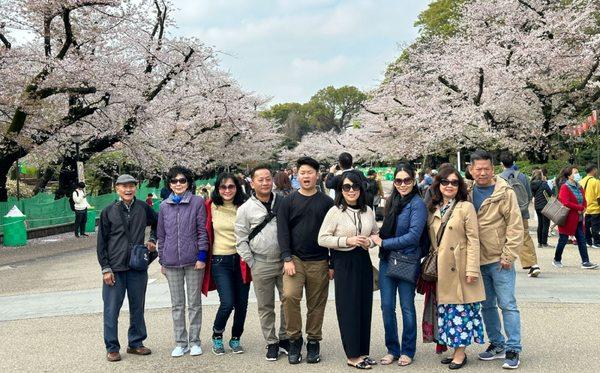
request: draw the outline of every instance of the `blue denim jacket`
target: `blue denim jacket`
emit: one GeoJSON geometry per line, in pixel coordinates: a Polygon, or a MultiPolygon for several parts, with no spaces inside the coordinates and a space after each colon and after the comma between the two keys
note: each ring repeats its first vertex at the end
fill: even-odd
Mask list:
{"type": "Polygon", "coordinates": [[[398,216],[395,237],[389,238],[383,240],[383,246],[380,252],[380,257],[386,258],[389,251],[400,251],[406,255],[415,256],[420,254],[420,245],[422,234],[426,225],[428,214],[426,206],[421,197],[415,195],[411,201],[402,211],[398,216]]]}

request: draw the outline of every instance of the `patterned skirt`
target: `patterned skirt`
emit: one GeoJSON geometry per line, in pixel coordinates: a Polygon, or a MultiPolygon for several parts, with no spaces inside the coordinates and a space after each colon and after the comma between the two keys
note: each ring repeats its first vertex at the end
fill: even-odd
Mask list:
{"type": "Polygon", "coordinates": [[[439,343],[446,345],[451,348],[464,347],[468,346],[473,342],[480,344],[484,344],[484,329],[482,319],[480,312],[481,308],[481,303],[462,304],[438,304],[438,321],[439,343]]]}

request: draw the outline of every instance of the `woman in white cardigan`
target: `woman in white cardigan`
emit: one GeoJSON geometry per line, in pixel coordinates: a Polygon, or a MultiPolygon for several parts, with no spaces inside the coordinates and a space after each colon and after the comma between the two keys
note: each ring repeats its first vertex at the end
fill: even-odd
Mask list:
{"type": "Polygon", "coordinates": [[[335,204],[328,212],[320,229],[318,241],[319,245],[330,249],[334,271],[334,281],[336,298],[336,309],[342,342],[347,358],[348,365],[361,369],[369,369],[377,363],[369,357],[370,338],[373,291],[373,274],[371,261],[368,250],[375,246],[369,237],[378,233],[378,229],[373,211],[366,203],[365,192],[361,176],[355,170],[344,172],[342,182],[337,186],[335,204]]]}

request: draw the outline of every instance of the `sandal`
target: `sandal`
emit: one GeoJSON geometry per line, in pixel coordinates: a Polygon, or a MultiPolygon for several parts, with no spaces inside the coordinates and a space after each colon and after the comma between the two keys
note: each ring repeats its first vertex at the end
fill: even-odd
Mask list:
{"type": "Polygon", "coordinates": [[[391,354],[386,354],[385,356],[381,358],[379,363],[382,365],[389,365],[393,363],[395,361],[399,359],[391,354]]]}
{"type": "Polygon", "coordinates": [[[347,365],[358,369],[370,369],[372,368],[371,365],[367,364],[364,360],[354,364],[350,362],[347,362],[347,365]]]}
{"type": "Polygon", "coordinates": [[[401,355],[400,359],[399,357],[398,365],[401,366],[406,366],[411,365],[413,361],[411,358],[406,355],[401,355]]]}
{"type": "Polygon", "coordinates": [[[367,357],[364,357],[363,361],[369,365],[373,366],[378,364],[376,360],[373,359],[369,356],[365,356],[367,357]]]}

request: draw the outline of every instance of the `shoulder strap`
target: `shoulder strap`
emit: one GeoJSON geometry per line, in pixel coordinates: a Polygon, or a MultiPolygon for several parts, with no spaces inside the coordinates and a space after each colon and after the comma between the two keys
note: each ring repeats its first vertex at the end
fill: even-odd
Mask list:
{"type": "Polygon", "coordinates": [[[436,237],[436,248],[440,243],[442,238],[447,224],[450,219],[454,209],[456,205],[456,201],[450,208],[448,212],[445,213],[441,223],[440,229],[438,231],[436,237]]]}
{"type": "Polygon", "coordinates": [[[253,229],[250,233],[248,237],[248,241],[250,241],[258,235],[262,230],[276,215],[279,207],[279,203],[282,197],[281,197],[276,194],[275,193],[274,198],[273,205],[271,209],[267,211],[267,214],[263,221],[253,229]]]}
{"type": "Polygon", "coordinates": [[[584,191],[588,190],[586,189],[589,182],[592,178],[593,177],[589,177],[585,184],[583,188],[584,191]]]}
{"type": "MultiPolygon", "coordinates": [[[[119,206],[119,202],[115,203],[114,206],[117,209],[122,221],[126,235],[128,242],[131,248],[133,245],[132,238],[131,236],[129,224],[128,225],[127,219],[123,210],[122,206],[119,206]]],[[[134,205],[132,203],[132,209],[134,205]]]]}

